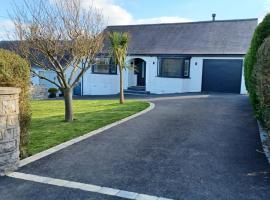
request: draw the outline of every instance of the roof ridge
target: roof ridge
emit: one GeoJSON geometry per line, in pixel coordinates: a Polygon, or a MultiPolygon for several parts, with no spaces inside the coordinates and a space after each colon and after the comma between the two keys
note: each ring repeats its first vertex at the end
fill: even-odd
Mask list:
{"type": "Polygon", "coordinates": [[[237,19],[223,20],[219,20],[211,21],[213,20],[205,21],[199,21],[183,22],[166,23],[157,23],[153,24],[155,23],[149,24],[138,24],[122,25],[110,25],[106,27],[123,27],[140,26],[149,26],[166,25],[173,25],[188,24],[192,24],[205,23],[209,23],[226,22],[230,22],[247,21],[257,21],[258,23],[258,18],[249,18],[245,19],[237,19]]]}

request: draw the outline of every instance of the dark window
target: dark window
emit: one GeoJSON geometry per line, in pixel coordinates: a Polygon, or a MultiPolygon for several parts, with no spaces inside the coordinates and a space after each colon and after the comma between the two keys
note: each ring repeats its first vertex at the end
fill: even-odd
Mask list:
{"type": "Polygon", "coordinates": [[[181,78],[187,78],[189,77],[190,67],[190,59],[186,58],[160,58],[159,61],[158,72],[158,76],[160,77],[164,77],[181,78]]]}
{"type": "Polygon", "coordinates": [[[112,59],[108,58],[102,58],[97,61],[97,64],[93,65],[92,69],[92,73],[97,74],[117,74],[117,67],[112,61],[112,59]]]}

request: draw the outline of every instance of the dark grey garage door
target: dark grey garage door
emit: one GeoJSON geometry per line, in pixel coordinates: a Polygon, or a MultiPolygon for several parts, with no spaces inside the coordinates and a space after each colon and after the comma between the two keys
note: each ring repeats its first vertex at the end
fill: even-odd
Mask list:
{"type": "Polygon", "coordinates": [[[240,93],[241,84],[242,70],[243,61],[242,60],[214,59],[205,59],[203,63],[202,91],[205,92],[212,92],[233,93],[240,93]]]}

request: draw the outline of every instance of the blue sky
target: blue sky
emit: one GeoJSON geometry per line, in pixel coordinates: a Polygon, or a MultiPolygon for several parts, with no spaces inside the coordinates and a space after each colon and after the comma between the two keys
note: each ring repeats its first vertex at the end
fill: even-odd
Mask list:
{"type": "MultiPolygon", "coordinates": [[[[103,11],[107,24],[127,24],[150,23],[172,22],[195,21],[199,21],[210,20],[212,12],[217,14],[217,19],[228,19],[251,18],[257,18],[261,19],[270,9],[270,0],[93,0],[96,7],[103,10],[103,11]]],[[[19,4],[24,0],[1,0],[0,15],[0,25],[3,29],[0,29],[0,38],[4,38],[2,33],[4,29],[9,29],[13,25],[8,18],[8,11],[11,12],[11,6],[14,1],[19,4]]],[[[82,0],[83,6],[87,7],[91,4],[91,0],[82,0]]]]}
{"type": "Polygon", "coordinates": [[[117,2],[130,12],[136,19],[147,18],[151,18],[163,16],[176,16],[193,20],[208,20],[211,13],[216,12],[219,19],[245,18],[250,18],[259,17],[265,10],[267,6],[268,1],[262,0],[118,0],[117,2]]]}

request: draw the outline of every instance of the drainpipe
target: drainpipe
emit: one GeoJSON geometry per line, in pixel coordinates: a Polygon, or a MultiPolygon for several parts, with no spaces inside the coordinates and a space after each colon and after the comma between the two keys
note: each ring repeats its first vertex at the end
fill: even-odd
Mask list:
{"type": "Polygon", "coordinates": [[[81,88],[81,96],[84,96],[84,74],[82,75],[81,88]]]}

